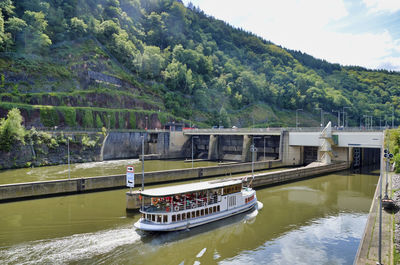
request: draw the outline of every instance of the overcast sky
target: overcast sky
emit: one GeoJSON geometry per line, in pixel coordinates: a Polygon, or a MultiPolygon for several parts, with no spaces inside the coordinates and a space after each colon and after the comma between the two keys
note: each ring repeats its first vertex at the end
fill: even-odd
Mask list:
{"type": "Polygon", "coordinates": [[[333,63],[339,63],[343,65],[356,65],[374,69],[383,69],[400,71],[400,0],[182,0],[186,4],[191,2],[208,14],[225,21],[232,25],[252,32],[276,44],[287,48],[301,51],[333,63]]]}

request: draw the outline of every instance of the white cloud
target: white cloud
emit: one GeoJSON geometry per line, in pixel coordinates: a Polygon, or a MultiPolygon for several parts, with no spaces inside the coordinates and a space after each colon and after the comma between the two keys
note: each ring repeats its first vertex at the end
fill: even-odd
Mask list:
{"type": "MultiPolygon", "coordinates": [[[[349,16],[349,12],[346,8],[343,0],[322,1],[318,0],[249,0],[245,2],[236,0],[192,0],[193,4],[199,6],[204,12],[233,25],[252,32],[274,43],[290,49],[300,50],[321,59],[325,59],[330,62],[346,65],[357,65],[369,68],[394,67],[389,69],[400,69],[399,57],[392,55],[400,52],[400,39],[396,39],[386,30],[376,33],[339,32],[333,31],[329,25],[349,16]]],[[[380,2],[391,2],[384,0],[362,0],[369,3],[371,8],[380,7],[380,2]]],[[[397,5],[400,6],[400,0],[396,0],[397,5]]]]}
{"type": "Polygon", "coordinates": [[[398,0],[363,0],[363,3],[366,5],[370,12],[387,12],[394,13],[400,10],[400,1],[398,0]]]}

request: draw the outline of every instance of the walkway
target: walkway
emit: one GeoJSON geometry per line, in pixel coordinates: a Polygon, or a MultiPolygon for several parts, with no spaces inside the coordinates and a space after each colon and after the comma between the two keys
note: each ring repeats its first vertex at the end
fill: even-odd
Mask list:
{"type": "MultiPolygon", "coordinates": [[[[369,264],[374,265],[378,264],[379,258],[379,199],[380,189],[379,182],[377,186],[365,229],[363,237],[361,240],[357,255],[353,264],[369,264]]],[[[382,211],[382,242],[381,263],[387,265],[393,265],[393,223],[394,215],[390,212],[382,211]]],[[[386,173],[382,178],[382,196],[386,195],[385,194],[386,173]]],[[[391,198],[391,186],[392,173],[389,173],[388,179],[389,183],[388,188],[388,193],[391,198]]]]}

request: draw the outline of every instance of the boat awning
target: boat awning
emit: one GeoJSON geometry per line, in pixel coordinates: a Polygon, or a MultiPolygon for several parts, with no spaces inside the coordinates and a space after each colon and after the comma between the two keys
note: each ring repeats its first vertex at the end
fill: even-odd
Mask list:
{"type": "Polygon", "coordinates": [[[231,185],[235,185],[243,182],[239,179],[240,180],[219,180],[203,182],[199,182],[187,184],[158,188],[141,191],[142,196],[158,197],[165,196],[169,196],[177,194],[182,194],[194,192],[204,190],[214,189],[223,187],[231,185]]]}

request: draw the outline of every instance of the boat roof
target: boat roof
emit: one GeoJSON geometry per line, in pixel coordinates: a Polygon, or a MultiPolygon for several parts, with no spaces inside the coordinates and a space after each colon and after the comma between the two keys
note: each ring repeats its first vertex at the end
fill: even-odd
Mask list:
{"type": "Polygon", "coordinates": [[[168,196],[177,194],[181,194],[195,192],[197,191],[213,189],[242,183],[242,180],[238,179],[232,179],[228,180],[218,180],[203,182],[199,182],[187,184],[172,186],[158,188],[141,191],[141,195],[146,196],[150,196],[154,197],[161,196],[168,196]]]}

